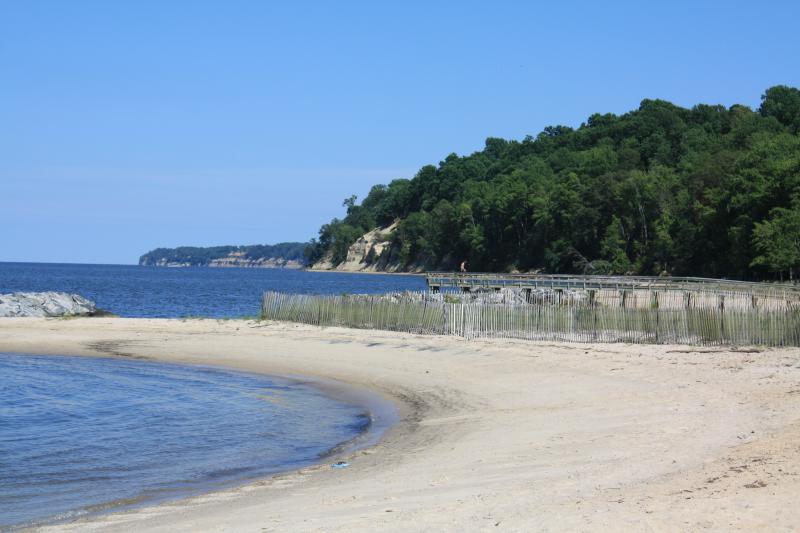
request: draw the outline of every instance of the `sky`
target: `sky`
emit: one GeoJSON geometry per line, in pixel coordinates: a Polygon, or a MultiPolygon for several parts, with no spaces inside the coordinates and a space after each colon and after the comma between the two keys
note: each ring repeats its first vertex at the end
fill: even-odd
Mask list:
{"type": "Polygon", "coordinates": [[[779,84],[800,86],[800,2],[656,2],[282,1],[83,1],[0,0],[0,261],[22,261],[131,264],[153,247],[268,243],[310,240],[324,222],[344,214],[341,200],[354,194],[363,199],[372,185],[412,177],[422,165],[438,163],[451,153],[468,154],[481,149],[487,137],[522,139],[556,123],[576,127],[594,112],[622,113],[637,108],[643,98],[661,98],[686,107],[699,103],[758,106],[765,88],[779,84]]]}

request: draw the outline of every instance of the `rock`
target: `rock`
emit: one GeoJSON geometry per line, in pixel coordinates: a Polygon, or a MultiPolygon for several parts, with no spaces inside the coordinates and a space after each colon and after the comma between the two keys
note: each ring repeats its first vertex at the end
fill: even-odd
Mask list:
{"type": "Polygon", "coordinates": [[[41,292],[37,293],[27,292],[0,294],[0,317],[48,317],[71,316],[85,316],[92,315],[98,312],[95,303],[79,295],[61,292],[41,292]]]}

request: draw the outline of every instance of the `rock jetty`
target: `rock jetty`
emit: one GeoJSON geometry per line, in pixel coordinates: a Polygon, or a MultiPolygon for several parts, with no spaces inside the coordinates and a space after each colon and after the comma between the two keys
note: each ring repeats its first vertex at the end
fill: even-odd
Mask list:
{"type": "Polygon", "coordinates": [[[98,310],[95,303],[79,295],[61,292],[19,292],[10,294],[0,294],[0,317],[50,317],[73,316],[87,316],[96,314],[98,310]]]}

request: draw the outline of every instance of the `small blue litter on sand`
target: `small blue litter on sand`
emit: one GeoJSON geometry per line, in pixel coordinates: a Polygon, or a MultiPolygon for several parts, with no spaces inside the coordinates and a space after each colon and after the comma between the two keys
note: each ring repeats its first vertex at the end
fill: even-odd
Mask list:
{"type": "Polygon", "coordinates": [[[349,466],[349,463],[342,461],[341,461],[331,465],[332,468],[344,468],[349,466]]]}

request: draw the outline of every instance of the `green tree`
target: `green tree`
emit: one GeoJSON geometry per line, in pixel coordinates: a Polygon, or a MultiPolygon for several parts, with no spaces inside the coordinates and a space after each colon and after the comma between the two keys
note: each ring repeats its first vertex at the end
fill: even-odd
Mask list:
{"type": "Polygon", "coordinates": [[[610,224],[606,229],[601,245],[601,251],[603,258],[610,263],[611,273],[616,274],[625,274],[629,272],[631,268],[631,263],[626,251],[627,242],[625,229],[622,223],[618,217],[614,215],[610,224]]]}
{"type": "Polygon", "coordinates": [[[800,90],[791,87],[780,85],[768,89],[762,97],[762,103],[760,109],[761,114],[768,117],[774,117],[779,122],[790,129],[791,132],[796,134],[800,129],[800,90]]]}
{"type": "Polygon", "coordinates": [[[771,210],[769,219],[755,224],[753,235],[754,244],[759,253],[752,262],[752,266],[764,266],[771,272],[778,272],[782,279],[784,271],[788,273],[789,279],[794,279],[794,274],[800,266],[800,196],[795,200],[793,208],[776,208],[771,210]]]}
{"type": "Polygon", "coordinates": [[[776,254],[790,254],[785,244],[777,245],[778,229],[788,225],[792,194],[800,194],[800,90],[779,85],[766,90],[758,113],[745,106],[696,105],[689,110],[661,100],[643,100],[638,108],[622,115],[594,114],[577,129],[557,125],[519,141],[489,138],[482,150],[463,156],[449,154],[437,165],[425,165],[411,178],[374,186],[360,205],[354,196],[345,200],[346,215],[322,226],[318,239],[309,244],[309,258],[343,258],[349,245],[367,231],[399,222],[398,229],[379,263],[411,267],[454,268],[466,258],[472,270],[544,270],[550,272],[602,272],[687,275],[742,278],[776,276],[789,272],[776,254]]]}

